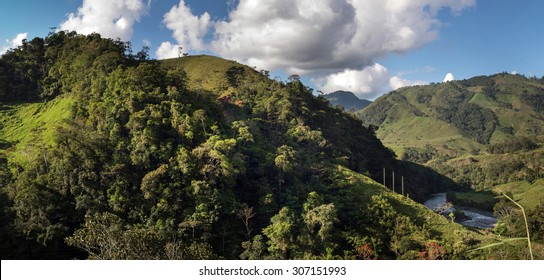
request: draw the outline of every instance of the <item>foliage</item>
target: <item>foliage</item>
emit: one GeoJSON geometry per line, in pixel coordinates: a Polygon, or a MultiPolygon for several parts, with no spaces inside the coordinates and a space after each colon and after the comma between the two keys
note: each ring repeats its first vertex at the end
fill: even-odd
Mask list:
{"type": "Polygon", "coordinates": [[[527,151],[532,150],[538,148],[538,146],[535,141],[525,136],[521,136],[519,137],[513,137],[504,142],[489,145],[487,149],[490,153],[497,154],[511,153],[519,151],[527,151]]]}
{"type": "MultiPolygon", "coordinates": [[[[406,190],[412,197],[423,198],[435,185],[453,188],[450,181],[419,165],[397,161],[376,137],[374,129],[366,128],[354,117],[330,107],[327,101],[313,96],[312,91],[295,78],[286,83],[270,80],[265,75],[233,62],[205,56],[163,61],[148,60],[145,51],[132,56],[129,44],[102,38],[96,33],[86,36],[59,31],[48,36],[40,49],[39,40],[7,53],[0,61],[6,75],[1,111],[7,123],[0,128],[2,144],[1,193],[3,234],[14,243],[8,249],[19,257],[38,258],[41,251],[27,249],[34,245],[44,247],[56,257],[65,257],[62,250],[73,250],[69,257],[101,259],[296,259],[381,258],[416,258],[428,239],[455,241],[447,232],[456,227],[409,199],[388,191],[374,181],[381,178],[383,168],[411,175],[406,190]],[[44,104],[6,104],[6,100],[29,100],[42,100],[44,104]]],[[[447,257],[460,256],[452,251],[447,257]]]]}
{"type": "MultiPolygon", "coordinates": [[[[523,224],[519,223],[521,217],[515,208],[510,210],[493,198],[497,193],[511,192],[515,200],[528,209],[533,209],[542,203],[544,154],[542,133],[544,126],[542,104],[544,93],[544,86],[539,79],[504,73],[494,75],[473,77],[467,80],[398,89],[379,98],[372,105],[355,114],[367,125],[377,126],[376,135],[402,159],[422,164],[449,178],[462,187],[457,189],[467,193],[455,195],[449,200],[458,205],[463,205],[486,209],[501,208],[497,213],[499,220],[493,232],[501,236],[512,237],[523,236],[523,224]],[[484,190],[495,192],[482,195],[484,190]]],[[[499,248],[496,255],[491,249],[486,252],[498,258],[526,258],[525,248],[519,244],[510,245],[499,248]]],[[[529,220],[540,215],[530,210],[526,212],[529,220]]],[[[422,198],[413,196],[416,192],[411,190],[410,195],[417,200],[422,198]]],[[[460,214],[453,214],[455,220],[459,220],[460,214]]],[[[535,223],[534,230],[538,232],[539,223],[535,223]]],[[[455,191],[455,188],[448,188],[441,191],[455,191]]],[[[386,181],[392,181],[389,175],[386,181]]],[[[423,198],[428,194],[422,193],[423,198]]]]}
{"type": "Polygon", "coordinates": [[[493,211],[493,206],[497,203],[496,194],[489,191],[478,191],[480,192],[472,191],[464,192],[450,195],[450,193],[448,193],[447,199],[455,205],[473,207],[478,209],[482,209],[490,211],[493,211]]]}

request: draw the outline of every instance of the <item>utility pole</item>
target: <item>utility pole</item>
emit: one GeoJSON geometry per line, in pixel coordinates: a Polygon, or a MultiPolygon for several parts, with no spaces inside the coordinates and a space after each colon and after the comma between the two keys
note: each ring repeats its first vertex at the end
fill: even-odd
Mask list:
{"type": "Polygon", "coordinates": [[[393,170],[392,175],[392,182],[393,180],[392,185],[392,189],[394,193],[395,191],[395,173],[393,170]]]}
{"type": "Polygon", "coordinates": [[[383,168],[383,185],[386,189],[386,170],[387,169],[383,168]]]}
{"type": "Polygon", "coordinates": [[[401,179],[401,184],[402,194],[404,197],[404,176],[402,176],[401,179]]]}

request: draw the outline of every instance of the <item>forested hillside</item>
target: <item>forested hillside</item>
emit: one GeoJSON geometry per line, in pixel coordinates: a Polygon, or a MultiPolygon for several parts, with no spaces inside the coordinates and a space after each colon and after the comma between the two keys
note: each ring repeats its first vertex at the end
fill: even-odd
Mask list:
{"type": "Polygon", "coordinates": [[[182,259],[387,259],[482,258],[492,256],[493,250],[469,251],[490,242],[495,238],[471,231],[427,209],[410,199],[422,200],[430,193],[457,189],[451,180],[417,164],[396,160],[392,152],[377,139],[373,129],[364,127],[356,118],[330,106],[327,100],[315,96],[299,81],[279,82],[240,64],[209,56],[187,57],[164,61],[149,60],[145,49],[133,55],[129,44],[102,38],[96,34],[86,36],[58,31],[43,39],[37,38],[2,56],[0,78],[0,161],[2,258],[182,259]],[[384,168],[406,178],[405,197],[379,184],[384,168]]]}
{"type": "Polygon", "coordinates": [[[544,154],[540,148],[544,142],[544,80],[534,78],[530,79],[520,75],[498,74],[490,77],[482,76],[460,81],[424,86],[409,87],[392,92],[380,98],[368,108],[357,113],[364,124],[379,127],[377,134],[384,144],[394,150],[400,158],[428,165],[455,179],[459,182],[479,187],[489,186],[516,180],[527,180],[532,181],[543,176],[542,170],[544,154]],[[480,170],[466,170],[474,167],[480,170]]]}
{"type": "Polygon", "coordinates": [[[465,188],[480,191],[459,196],[468,200],[467,204],[494,210],[500,220],[493,232],[507,236],[519,236],[525,234],[522,214],[517,207],[503,198],[495,205],[497,200],[492,197],[503,193],[515,198],[529,213],[529,227],[534,239],[543,242],[544,184],[544,79],[530,78],[521,75],[501,74],[475,77],[467,80],[399,89],[381,97],[368,107],[356,114],[366,126],[377,127],[377,136],[402,159],[423,164],[444,175],[450,177],[465,188]]]}

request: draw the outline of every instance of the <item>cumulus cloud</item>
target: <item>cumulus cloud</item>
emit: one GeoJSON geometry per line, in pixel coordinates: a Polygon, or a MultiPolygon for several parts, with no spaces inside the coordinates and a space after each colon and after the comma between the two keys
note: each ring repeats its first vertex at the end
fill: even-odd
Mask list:
{"type": "Polygon", "coordinates": [[[127,41],[131,39],[133,30],[134,23],[139,21],[141,16],[147,13],[149,9],[149,3],[145,4],[143,0],[84,0],[82,6],[78,8],[77,13],[72,13],[68,14],[68,19],[59,25],[61,30],[72,30],[84,34],[90,34],[94,32],[100,33],[102,36],[115,39],[119,38],[122,40],[127,41]]]}
{"type": "MultiPolygon", "coordinates": [[[[168,28],[173,31],[173,37],[176,41],[178,46],[183,46],[187,51],[194,50],[202,50],[206,48],[205,44],[203,40],[212,25],[211,19],[209,14],[205,13],[199,16],[194,16],[189,6],[185,4],[184,0],[181,0],[177,6],[173,6],[169,12],[165,14],[163,22],[166,26],[168,28]]],[[[165,48],[172,45],[170,42],[165,42],[160,46],[165,48]]]]}
{"type": "Polygon", "coordinates": [[[178,57],[179,53],[179,45],[172,44],[171,42],[163,42],[159,47],[156,52],[156,57],[159,59],[165,59],[178,57]]]}
{"type": "Polygon", "coordinates": [[[392,76],[389,82],[389,85],[392,90],[395,90],[403,87],[419,85],[424,85],[429,83],[427,81],[419,80],[411,80],[403,79],[402,77],[398,76],[392,76]]]}
{"type": "Polygon", "coordinates": [[[324,78],[316,79],[315,82],[323,92],[332,92],[338,90],[346,90],[354,92],[358,97],[367,98],[374,95],[378,92],[382,92],[388,85],[391,75],[389,71],[383,66],[379,64],[375,64],[367,67],[361,70],[352,70],[348,69],[338,73],[332,74],[324,78]]]}
{"type": "Polygon", "coordinates": [[[6,45],[0,48],[0,55],[2,55],[8,51],[8,50],[16,48],[22,45],[23,40],[26,40],[28,35],[28,33],[20,33],[16,35],[16,37],[10,40],[6,40],[6,45]]]}
{"type": "Polygon", "coordinates": [[[371,98],[387,90],[405,86],[425,83],[422,81],[410,81],[402,78],[402,74],[394,75],[381,65],[374,63],[379,59],[391,53],[403,53],[420,47],[436,39],[442,23],[439,19],[439,12],[445,9],[456,15],[468,7],[475,6],[475,0],[325,0],[318,1],[306,0],[241,0],[231,2],[229,16],[225,19],[212,21],[207,13],[198,16],[194,15],[189,7],[181,0],[178,5],[173,7],[164,17],[164,23],[172,32],[177,45],[165,41],[157,51],[157,57],[172,55],[178,45],[194,50],[207,50],[227,58],[236,60],[249,65],[268,70],[281,70],[289,74],[308,75],[324,91],[331,91],[339,89],[351,90],[360,97],[371,98]]]}
{"type": "Polygon", "coordinates": [[[261,68],[276,69],[282,69],[292,73],[305,74],[317,69],[328,68],[345,69],[337,57],[343,49],[357,33],[356,14],[355,8],[345,0],[301,1],[273,0],[267,1],[241,0],[236,8],[229,15],[229,19],[225,21],[218,21],[215,25],[215,39],[211,44],[212,50],[220,55],[236,59],[261,68]]]}
{"type": "Polygon", "coordinates": [[[273,69],[282,69],[292,73],[309,74],[325,70],[330,72],[341,71],[346,68],[357,69],[372,65],[375,60],[390,53],[402,53],[419,47],[437,38],[440,23],[437,17],[441,9],[448,8],[454,13],[458,13],[467,7],[474,5],[474,0],[419,0],[415,1],[377,0],[360,1],[356,0],[325,0],[317,2],[309,0],[292,1],[284,0],[240,0],[237,6],[229,13],[229,18],[215,23],[214,39],[211,43],[211,49],[218,54],[264,68],[273,69]]]}
{"type": "Polygon", "coordinates": [[[449,82],[455,80],[454,75],[451,73],[447,73],[444,79],[443,78],[443,82],[449,82]]]}
{"type": "Polygon", "coordinates": [[[367,99],[373,99],[379,95],[391,90],[394,90],[402,87],[416,85],[425,84],[428,82],[422,81],[412,81],[404,79],[398,75],[393,75],[387,68],[382,65],[375,63],[374,65],[365,67],[361,70],[353,70],[349,69],[320,78],[317,78],[313,80],[320,89],[324,92],[333,92],[337,90],[347,90],[352,92],[360,98],[367,99]]]}

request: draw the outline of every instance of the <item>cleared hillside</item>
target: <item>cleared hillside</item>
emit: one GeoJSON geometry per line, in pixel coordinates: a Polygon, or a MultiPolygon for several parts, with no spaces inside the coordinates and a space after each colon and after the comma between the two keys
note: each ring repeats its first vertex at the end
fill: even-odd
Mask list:
{"type": "Polygon", "coordinates": [[[268,77],[252,68],[234,61],[224,59],[217,57],[205,55],[197,55],[195,56],[187,56],[179,58],[168,59],[160,61],[161,66],[169,70],[183,70],[187,76],[187,88],[193,90],[203,90],[215,93],[220,95],[233,93],[239,87],[243,85],[262,82],[269,79],[268,77]]]}

